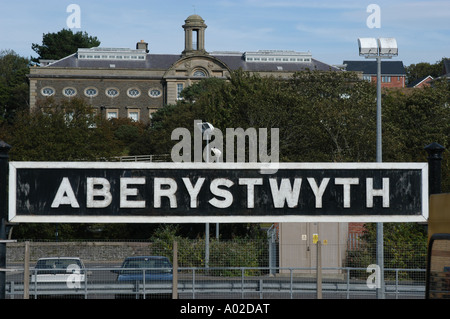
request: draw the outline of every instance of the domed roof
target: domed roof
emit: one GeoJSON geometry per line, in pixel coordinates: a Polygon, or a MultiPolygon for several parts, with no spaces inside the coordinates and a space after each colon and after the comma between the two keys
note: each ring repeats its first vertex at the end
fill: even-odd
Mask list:
{"type": "Polygon", "coordinates": [[[187,21],[204,21],[202,17],[196,14],[192,14],[194,15],[190,15],[186,20],[187,21]]]}
{"type": "Polygon", "coordinates": [[[185,21],[185,25],[182,27],[198,27],[205,28],[207,27],[203,18],[200,16],[196,14],[192,14],[194,15],[190,15],[185,21]]]}

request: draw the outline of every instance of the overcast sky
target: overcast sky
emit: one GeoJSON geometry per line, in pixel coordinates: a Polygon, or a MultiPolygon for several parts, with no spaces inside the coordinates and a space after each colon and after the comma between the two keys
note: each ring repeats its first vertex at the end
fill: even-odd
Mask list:
{"type": "Polygon", "coordinates": [[[10,49],[22,56],[38,56],[31,48],[32,43],[41,43],[43,34],[69,28],[67,20],[74,12],[66,12],[69,4],[76,4],[80,9],[80,28],[72,28],[73,32],[86,31],[89,35],[98,37],[102,47],[117,47],[134,48],[137,41],[144,40],[149,43],[150,52],[178,54],[184,49],[184,33],[182,27],[186,18],[195,13],[201,16],[207,25],[205,46],[207,51],[232,51],[279,50],[311,51],[313,58],[329,64],[340,64],[345,60],[359,60],[357,38],[362,37],[393,37],[397,39],[400,55],[394,60],[401,60],[406,65],[422,62],[434,63],[444,57],[450,57],[450,0],[424,1],[404,0],[374,1],[321,0],[317,1],[287,0],[167,0],[163,1],[125,0],[46,0],[42,1],[20,0],[0,0],[0,50],[10,49]],[[369,4],[376,4],[379,8],[379,20],[368,19],[372,22],[380,22],[379,27],[369,28],[367,18],[376,18],[376,11],[367,11],[369,4]]]}

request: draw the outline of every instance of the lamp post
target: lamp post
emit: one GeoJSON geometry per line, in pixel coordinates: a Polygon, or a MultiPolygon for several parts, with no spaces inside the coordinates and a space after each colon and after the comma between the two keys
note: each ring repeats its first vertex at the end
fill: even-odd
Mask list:
{"type": "MultiPolygon", "coordinates": [[[[213,125],[207,122],[203,122],[201,123],[197,123],[197,127],[199,128],[206,140],[206,151],[207,149],[206,158],[206,163],[209,163],[209,158],[210,154],[209,143],[211,136],[212,133],[214,129],[213,125]]],[[[209,269],[209,250],[210,228],[209,223],[205,223],[205,267],[209,269]]]]}
{"type": "MultiPolygon", "coordinates": [[[[373,38],[358,38],[359,51],[359,55],[369,59],[376,59],[377,63],[377,116],[376,161],[382,163],[382,126],[381,103],[381,61],[384,57],[388,59],[398,55],[398,46],[395,38],[381,38],[377,39],[373,38]]],[[[380,287],[377,288],[377,299],[384,299],[384,268],[383,223],[379,222],[377,225],[377,237],[376,254],[377,264],[380,268],[380,281],[380,287]]]]}

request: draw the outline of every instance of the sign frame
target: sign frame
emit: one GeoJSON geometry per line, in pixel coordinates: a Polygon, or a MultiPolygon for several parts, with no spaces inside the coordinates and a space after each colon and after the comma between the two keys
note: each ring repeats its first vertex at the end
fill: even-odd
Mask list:
{"type": "MultiPolygon", "coordinates": [[[[9,214],[8,218],[10,222],[25,223],[265,223],[298,222],[427,222],[429,213],[428,186],[428,163],[389,163],[385,162],[379,163],[372,162],[368,163],[325,163],[321,162],[303,163],[186,163],[160,162],[17,162],[11,161],[9,165],[9,214]],[[145,216],[73,215],[16,215],[17,170],[24,169],[77,169],[84,170],[88,169],[99,170],[115,169],[122,170],[136,170],[157,169],[174,170],[185,169],[226,170],[243,169],[256,170],[272,169],[351,170],[375,170],[379,169],[390,170],[421,170],[421,214],[407,215],[330,215],[253,215],[231,216],[227,215],[213,216],[145,216]]],[[[261,171],[263,176],[270,175],[261,171]]]]}

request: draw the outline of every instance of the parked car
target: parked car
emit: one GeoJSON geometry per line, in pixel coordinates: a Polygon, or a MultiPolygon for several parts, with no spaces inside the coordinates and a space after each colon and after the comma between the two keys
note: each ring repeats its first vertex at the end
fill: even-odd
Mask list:
{"type": "Polygon", "coordinates": [[[76,257],[49,257],[45,258],[40,258],[31,272],[30,284],[32,285],[36,283],[66,283],[70,289],[72,287],[76,288],[76,284],[85,281],[86,270],[84,265],[80,258],[76,257]]]}
{"type": "MultiPolygon", "coordinates": [[[[136,256],[125,258],[120,269],[113,270],[111,271],[117,274],[117,282],[122,283],[132,283],[137,284],[145,282],[147,284],[153,284],[153,288],[155,285],[172,282],[173,276],[172,270],[173,266],[167,257],[161,256],[136,256]]],[[[150,290],[146,290],[146,297],[154,298],[170,298],[172,294],[165,293],[161,293],[156,289],[150,290]]],[[[118,298],[135,297],[137,293],[130,295],[121,294],[115,296],[118,298]]]]}
{"type": "Polygon", "coordinates": [[[172,281],[173,278],[172,273],[172,265],[167,257],[161,256],[137,256],[133,257],[128,257],[124,260],[120,269],[112,271],[118,274],[117,281],[121,282],[126,281],[143,281],[144,277],[143,276],[145,271],[145,281],[172,281]]]}

